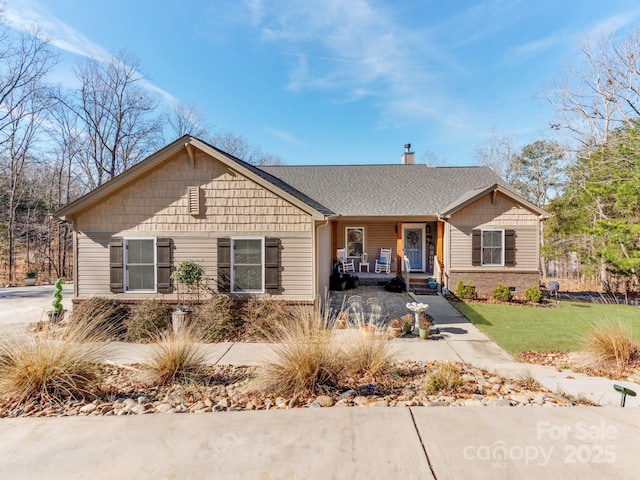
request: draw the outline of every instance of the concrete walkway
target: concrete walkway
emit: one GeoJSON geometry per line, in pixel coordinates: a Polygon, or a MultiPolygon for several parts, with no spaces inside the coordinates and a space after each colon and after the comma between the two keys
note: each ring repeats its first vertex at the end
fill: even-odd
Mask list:
{"type": "MultiPolygon", "coordinates": [[[[640,437],[640,409],[609,406],[564,408],[452,407],[294,409],[283,411],[235,412],[203,414],[102,417],[21,418],[0,420],[0,470],[3,479],[57,478],[170,478],[273,479],[277,478],[468,479],[563,479],[635,478],[640,468],[640,457],[636,452],[640,437]]],[[[400,359],[464,361],[509,376],[531,375],[553,391],[585,395],[603,404],[619,404],[610,380],[590,378],[545,367],[517,363],[439,296],[416,296],[416,300],[428,304],[445,341],[395,340],[400,359]]],[[[42,313],[46,287],[9,295],[0,288],[0,326],[4,333],[17,331],[42,313]],[[11,297],[18,302],[6,303],[11,297]]],[[[266,344],[223,343],[206,346],[208,363],[258,365],[269,356],[270,348],[266,344]]],[[[110,342],[106,358],[119,364],[143,360],[149,346],[110,342]]],[[[637,398],[627,400],[628,407],[638,406],[637,398]]],[[[638,390],[637,384],[616,381],[638,390]]]]}

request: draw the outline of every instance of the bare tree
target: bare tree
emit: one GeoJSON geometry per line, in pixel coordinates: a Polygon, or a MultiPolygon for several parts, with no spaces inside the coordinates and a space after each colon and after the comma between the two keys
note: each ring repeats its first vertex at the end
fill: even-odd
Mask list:
{"type": "Polygon", "coordinates": [[[210,136],[210,132],[203,115],[193,103],[186,105],[182,103],[177,103],[167,114],[167,124],[169,128],[169,132],[173,138],[178,138],[184,135],[189,134],[198,138],[206,138],[210,136]]]}
{"type": "Polygon", "coordinates": [[[76,75],[82,85],[72,101],[65,98],[58,99],[77,115],[80,121],[79,132],[82,137],[83,149],[79,158],[79,163],[85,174],[88,188],[94,188],[109,180],[136,163],[157,147],[161,140],[162,122],[161,118],[154,114],[159,101],[142,83],[144,78],[140,71],[140,64],[136,57],[124,51],[106,61],[87,60],[78,67],[76,75]]]}
{"type": "Polygon", "coordinates": [[[251,145],[241,136],[229,131],[215,133],[210,139],[210,143],[221,150],[249,163],[258,166],[279,165],[283,162],[280,157],[264,152],[260,145],[251,145]]]}
{"type": "Polygon", "coordinates": [[[429,167],[438,167],[438,166],[442,167],[447,165],[447,159],[441,157],[434,152],[427,149],[420,157],[420,162],[424,164],[429,167]]]}
{"type": "Polygon", "coordinates": [[[494,127],[492,129],[489,138],[482,144],[475,147],[475,159],[477,164],[490,167],[496,173],[508,183],[512,182],[514,174],[514,157],[516,154],[516,139],[511,135],[497,132],[494,127]]]}
{"type": "Polygon", "coordinates": [[[545,97],[559,111],[559,123],[551,125],[557,129],[564,129],[570,132],[579,149],[585,151],[597,145],[604,145],[610,140],[612,132],[621,127],[633,127],[640,113],[640,33],[636,30],[622,37],[611,34],[597,38],[588,38],[582,43],[580,62],[567,70],[564,78],[554,85],[545,89],[545,97]]]}
{"type": "Polygon", "coordinates": [[[0,170],[2,174],[2,199],[6,206],[2,211],[2,217],[5,223],[7,259],[7,274],[9,283],[13,283],[15,264],[15,247],[18,211],[25,192],[25,173],[30,162],[34,159],[33,149],[38,132],[45,116],[47,97],[43,80],[57,60],[49,51],[47,43],[39,39],[36,32],[30,33],[12,34],[5,25],[0,25],[0,170]]]}

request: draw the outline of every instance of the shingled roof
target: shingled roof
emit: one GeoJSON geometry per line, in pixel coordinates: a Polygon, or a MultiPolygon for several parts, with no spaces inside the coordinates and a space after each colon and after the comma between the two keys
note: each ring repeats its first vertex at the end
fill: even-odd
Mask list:
{"type": "Polygon", "coordinates": [[[261,167],[262,170],[290,185],[326,208],[342,216],[388,216],[435,215],[442,211],[466,192],[499,184],[504,185],[503,180],[488,167],[429,167],[419,164],[393,164],[391,165],[332,165],[310,166],[277,166],[261,167]]]}

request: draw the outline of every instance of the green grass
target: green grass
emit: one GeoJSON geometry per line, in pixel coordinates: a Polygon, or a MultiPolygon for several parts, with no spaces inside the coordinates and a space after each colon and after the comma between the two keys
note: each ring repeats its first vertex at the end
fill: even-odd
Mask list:
{"type": "Polygon", "coordinates": [[[604,304],[593,304],[567,301],[548,308],[537,308],[526,306],[456,302],[452,304],[484,333],[512,355],[527,350],[538,351],[576,351],[584,348],[584,336],[592,326],[601,324],[605,325],[613,320],[628,324],[635,340],[640,341],[640,308],[622,305],[604,304]]]}

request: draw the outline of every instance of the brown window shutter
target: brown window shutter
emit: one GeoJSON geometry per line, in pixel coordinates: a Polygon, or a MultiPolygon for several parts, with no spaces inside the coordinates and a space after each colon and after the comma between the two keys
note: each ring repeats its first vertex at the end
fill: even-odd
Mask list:
{"type": "Polygon", "coordinates": [[[505,266],[515,266],[515,254],[516,250],[515,246],[516,240],[516,234],[515,230],[505,230],[505,266]]]}
{"type": "Polygon", "coordinates": [[[188,186],[187,188],[188,206],[189,214],[197,216],[200,215],[200,190],[198,186],[188,186]]]}
{"type": "Polygon", "coordinates": [[[218,292],[230,292],[231,272],[231,242],[230,238],[225,237],[223,238],[218,238],[217,243],[217,276],[218,292]]]}
{"type": "Polygon", "coordinates": [[[171,258],[172,248],[171,250],[172,243],[170,238],[159,238],[156,240],[157,258],[157,262],[156,266],[157,270],[157,289],[158,293],[172,293],[171,276],[171,271],[172,265],[171,258]]]}
{"type": "Polygon", "coordinates": [[[481,230],[472,230],[472,266],[481,266],[481,230]]]}
{"type": "Polygon", "coordinates": [[[110,291],[113,293],[123,293],[123,239],[120,237],[114,237],[109,240],[110,270],[110,291]]]}
{"type": "Polygon", "coordinates": [[[281,290],[280,279],[280,245],[281,243],[279,238],[265,238],[265,291],[272,293],[276,293],[281,290]]]}

